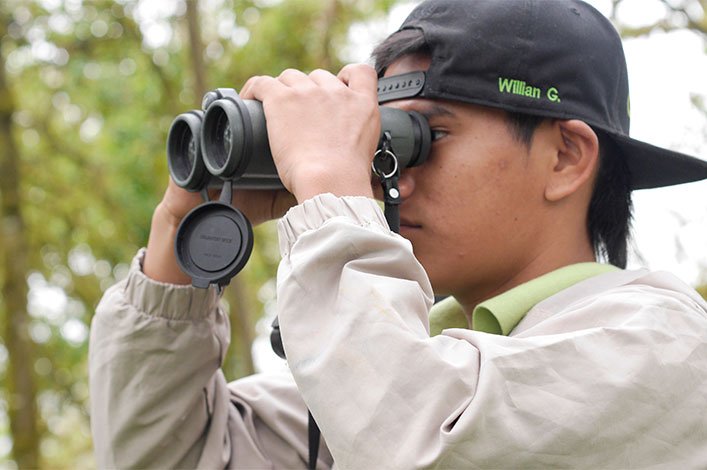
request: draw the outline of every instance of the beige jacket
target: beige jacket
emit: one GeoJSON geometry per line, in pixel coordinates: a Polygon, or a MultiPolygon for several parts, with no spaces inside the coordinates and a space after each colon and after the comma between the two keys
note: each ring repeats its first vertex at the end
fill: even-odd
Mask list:
{"type": "Polygon", "coordinates": [[[127,279],[108,290],[96,311],[90,338],[90,382],[92,426],[97,462],[103,468],[304,468],[307,456],[306,402],[324,433],[318,467],[362,469],[435,467],[440,468],[518,468],[541,467],[604,468],[707,468],[707,304],[691,289],[667,273],[617,271],[585,280],[536,305],[508,337],[454,328],[431,338],[428,333],[428,314],[434,298],[427,278],[406,240],[390,232],[377,205],[372,200],[322,195],[292,209],[279,225],[282,260],[278,274],[278,312],[291,375],[256,375],[228,385],[219,367],[228,346],[229,326],[215,291],[161,284],[144,277],[137,257],[127,279]]]}

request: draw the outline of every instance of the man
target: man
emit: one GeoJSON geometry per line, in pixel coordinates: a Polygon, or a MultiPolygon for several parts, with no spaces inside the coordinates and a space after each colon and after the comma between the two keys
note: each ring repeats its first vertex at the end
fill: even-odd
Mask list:
{"type": "MultiPolygon", "coordinates": [[[[365,66],[348,66],[339,73],[286,71],[278,77],[253,77],[240,92],[243,97],[263,101],[273,155],[282,182],[299,203],[278,223],[282,260],[278,273],[278,315],[291,376],[255,376],[227,385],[219,368],[229,341],[228,326],[215,290],[195,290],[176,268],[172,246],[177,223],[199,200],[171,185],[155,213],[147,251],[137,256],[128,279],[109,291],[98,308],[91,334],[92,424],[100,467],[304,467],[308,455],[306,403],[324,436],[317,466],[347,468],[519,468],[533,466],[612,468],[657,466],[694,468],[707,466],[707,420],[702,412],[707,389],[707,305],[694,291],[669,274],[624,270],[631,190],[707,179],[706,162],[634,141],[628,137],[628,85],[620,40],[606,19],[581,1],[433,0],[419,5],[400,30],[375,51],[379,72],[387,78],[379,96],[393,106],[426,114],[435,138],[426,164],[402,172],[401,236],[392,233],[372,196],[370,165],[379,130],[375,71],[365,66]],[[431,312],[433,293],[454,296],[431,312]],[[599,254],[618,266],[594,263],[599,254]]],[[[255,222],[279,215],[291,202],[282,194],[240,193],[235,201],[255,222]]]]}

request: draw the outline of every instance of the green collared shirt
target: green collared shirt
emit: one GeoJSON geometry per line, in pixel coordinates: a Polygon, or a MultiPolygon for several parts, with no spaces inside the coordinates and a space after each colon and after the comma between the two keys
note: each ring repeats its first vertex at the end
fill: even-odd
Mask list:
{"type": "MultiPolygon", "coordinates": [[[[591,277],[618,269],[611,265],[590,262],[574,264],[558,269],[515,287],[483,302],[476,306],[472,315],[472,329],[493,334],[508,335],[524,317],[528,311],[538,303],[567,288],[591,277]]],[[[448,328],[468,328],[467,319],[461,306],[454,298],[450,297],[435,305],[430,313],[430,334],[433,336],[448,328]]]]}

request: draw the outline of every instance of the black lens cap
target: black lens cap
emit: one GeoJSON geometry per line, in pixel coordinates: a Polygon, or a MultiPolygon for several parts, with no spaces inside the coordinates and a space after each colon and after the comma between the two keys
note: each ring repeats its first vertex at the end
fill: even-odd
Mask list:
{"type": "Polygon", "coordinates": [[[217,201],[211,201],[203,204],[193,209],[182,221],[178,229],[175,246],[176,256],[181,269],[192,278],[192,286],[206,289],[210,284],[227,285],[234,276],[243,269],[252,252],[254,238],[250,222],[239,210],[227,204],[217,201]]]}

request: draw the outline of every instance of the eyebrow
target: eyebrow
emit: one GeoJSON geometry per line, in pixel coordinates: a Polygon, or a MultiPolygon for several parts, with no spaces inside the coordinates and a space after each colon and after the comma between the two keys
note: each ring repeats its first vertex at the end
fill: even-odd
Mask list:
{"type": "Polygon", "coordinates": [[[435,117],[454,117],[456,114],[451,110],[444,106],[436,104],[432,104],[423,108],[417,111],[424,116],[428,120],[429,120],[435,117]]]}

